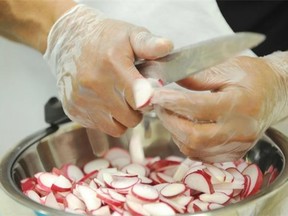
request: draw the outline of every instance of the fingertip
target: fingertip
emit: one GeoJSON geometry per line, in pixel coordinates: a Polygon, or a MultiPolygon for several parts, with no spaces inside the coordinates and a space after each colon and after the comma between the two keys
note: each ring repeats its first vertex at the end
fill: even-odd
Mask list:
{"type": "Polygon", "coordinates": [[[161,37],[154,35],[147,31],[141,30],[143,31],[139,31],[139,29],[130,35],[132,36],[130,36],[131,45],[137,57],[147,59],[154,59],[159,58],[165,56],[171,52],[173,50],[174,46],[172,41],[167,38],[161,37]]]}

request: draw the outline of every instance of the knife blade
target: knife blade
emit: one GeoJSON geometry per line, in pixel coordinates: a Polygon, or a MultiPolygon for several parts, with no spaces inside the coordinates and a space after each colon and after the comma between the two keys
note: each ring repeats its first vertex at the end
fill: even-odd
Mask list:
{"type": "Polygon", "coordinates": [[[215,38],[181,48],[164,57],[153,60],[144,60],[136,62],[135,66],[144,77],[149,78],[161,79],[164,85],[178,81],[191,75],[221,63],[230,58],[235,56],[242,51],[255,47],[265,40],[265,35],[251,32],[239,32],[234,34],[215,38]]]}

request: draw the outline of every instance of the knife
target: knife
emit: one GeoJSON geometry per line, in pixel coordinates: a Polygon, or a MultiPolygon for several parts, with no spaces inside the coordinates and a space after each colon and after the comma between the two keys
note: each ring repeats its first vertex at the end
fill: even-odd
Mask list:
{"type": "Polygon", "coordinates": [[[135,63],[136,67],[145,78],[150,78],[161,79],[164,85],[178,81],[191,75],[221,63],[230,58],[235,56],[242,51],[255,47],[265,40],[265,35],[251,32],[239,32],[234,34],[215,38],[181,48],[164,57],[153,60],[142,60],[135,63]]]}

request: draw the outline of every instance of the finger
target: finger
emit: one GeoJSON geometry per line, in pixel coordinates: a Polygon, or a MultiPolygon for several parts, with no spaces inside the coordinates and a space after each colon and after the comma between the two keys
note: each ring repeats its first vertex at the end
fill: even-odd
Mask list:
{"type": "Polygon", "coordinates": [[[239,66],[241,59],[235,58],[218,65],[202,71],[191,76],[178,82],[177,83],[183,87],[193,90],[199,90],[203,91],[204,90],[213,91],[213,92],[220,89],[229,84],[239,82],[246,74],[239,66]]]}
{"type": "Polygon", "coordinates": [[[258,126],[257,122],[253,119],[245,118],[244,119],[240,116],[223,120],[216,123],[198,123],[174,114],[156,105],[155,110],[164,127],[168,129],[173,135],[178,140],[188,146],[192,149],[197,149],[204,148],[222,145],[231,142],[254,142],[259,136],[258,130],[258,126]]]}
{"type": "Polygon", "coordinates": [[[162,57],[170,53],[173,49],[173,42],[168,39],[161,37],[156,36],[152,34],[145,29],[143,28],[135,27],[132,32],[130,36],[130,42],[134,52],[137,57],[145,59],[153,59],[157,58],[162,57]]]}
{"type": "Polygon", "coordinates": [[[224,145],[217,146],[217,150],[210,148],[192,149],[180,142],[177,138],[173,137],[173,139],[174,143],[178,146],[180,151],[185,155],[194,160],[195,160],[212,163],[219,162],[235,161],[243,157],[251,147],[251,143],[239,142],[234,142],[228,143],[224,145]]]}
{"type": "Polygon", "coordinates": [[[94,127],[88,127],[94,129],[99,129],[104,133],[108,134],[114,137],[118,137],[122,135],[126,132],[127,128],[122,124],[113,118],[111,114],[107,114],[107,113],[103,111],[98,110],[95,112],[90,112],[92,111],[86,113],[87,118],[94,123],[93,126],[94,127]]]}
{"type": "Polygon", "coordinates": [[[219,92],[215,93],[205,92],[200,92],[177,91],[170,89],[159,88],[155,89],[152,100],[151,99],[152,104],[156,104],[166,109],[183,116],[192,120],[207,121],[216,121],[223,116],[223,114],[227,115],[234,109],[234,105],[238,103],[236,95],[228,92],[219,92]]]}
{"type": "Polygon", "coordinates": [[[103,133],[98,130],[93,129],[89,128],[86,128],[86,131],[89,142],[95,156],[100,157],[104,156],[104,154],[108,151],[109,147],[109,143],[104,134],[104,136],[103,137],[103,133]]]}

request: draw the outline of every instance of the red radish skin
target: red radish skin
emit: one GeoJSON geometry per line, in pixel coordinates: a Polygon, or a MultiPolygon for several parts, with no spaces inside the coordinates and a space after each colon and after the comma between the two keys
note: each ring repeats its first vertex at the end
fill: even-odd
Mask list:
{"type": "Polygon", "coordinates": [[[30,178],[26,178],[20,181],[22,191],[24,192],[30,190],[34,190],[37,183],[37,179],[34,177],[30,178]]]}
{"type": "Polygon", "coordinates": [[[247,194],[247,196],[253,195],[253,194],[257,193],[260,189],[262,185],[263,179],[263,175],[259,167],[255,164],[250,164],[243,170],[242,174],[245,176],[249,176],[251,181],[249,187],[247,194]]]}
{"type": "MultiPolygon", "coordinates": [[[[163,215],[188,214],[196,212],[213,210],[239,201],[260,191],[263,180],[263,175],[257,164],[249,164],[243,160],[235,162],[208,164],[188,159],[184,159],[172,155],[163,159],[157,156],[152,158],[143,158],[136,149],[133,158],[140,159],[141,163],[133,163],[127,150],[117,148],[112,148],[102,157],[89,162],[82,169],[72,164],[64,164],[60,169],[54,168],[50,172],[40,172],[31,177],[21,180],[21,187],[24,194],[31,199],[39,203],[61,210],[79,214],[124,216],[139,215],[163,215]]],[[[271,168],[264,174],[276,178],[277,172],[276,168],[271,168]]]]}
{"type": "Polygon", "coordinates": [[[72,188],[72,184],[67,178],[62,175],[59,175],[53,184],[52,183],[51,190],[56,191],[63,192],[68,191],[72,188]]]}

